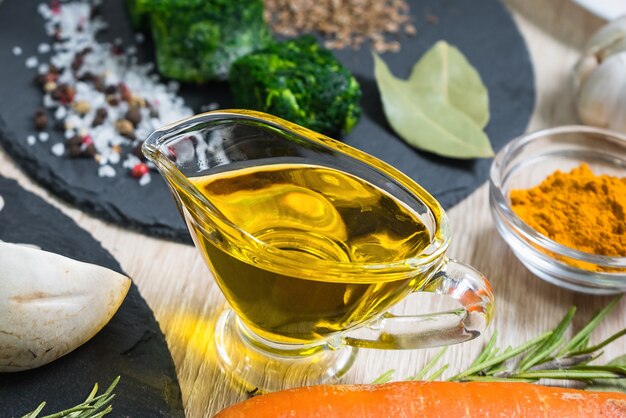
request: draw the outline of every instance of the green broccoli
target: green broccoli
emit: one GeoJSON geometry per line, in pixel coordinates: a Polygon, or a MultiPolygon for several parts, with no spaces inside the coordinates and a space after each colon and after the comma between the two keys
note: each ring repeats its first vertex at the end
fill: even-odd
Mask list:
{"type": "Polygon", "coordinates": [[[340,135],[349,133],[358,121],[361,113],[359,103],[361,92],[358,82],[352,75],[333,55],[330,51],[321,46],[313,36],[307,35],[298,38],[273,44],[265,49],[256,51],[242,57],[233,63],[229,75],[229,81],[234,98],[237,107],[263,111],[328,135],[340,135]]]}
{"type": "Polygon", "coordinates": [[[155,46],[156,59],[159,70],[165,76],[180,80],[197,82],[216,79],[225,79],[232,63],[238,58],[254,50],[265,47],[273,40],[263,17],[263,0],[135,0],[135,9],[148,14],[155,46]]]}

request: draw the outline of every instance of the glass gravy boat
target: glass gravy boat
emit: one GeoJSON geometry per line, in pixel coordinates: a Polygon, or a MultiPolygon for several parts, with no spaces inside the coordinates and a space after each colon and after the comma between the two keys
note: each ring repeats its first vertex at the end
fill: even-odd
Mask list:
{"type": "Polygon", "coordinates": [[[159,129],[144,142],[143,151],[165,178],[196,244],[230,306],[220,315],[215,333],[216,347],[222,369],[247,386],[265,391],[338,380],[352,365],[358,348],[395,349],[417,349],[458,343],[478,337],[492,319],[494,298],[488,280],[473,268],[445,257],[450,240],[449,222],[440,204],[414,181],[384,162],[340,142],[271,115],[245,110],[223,110],[202,114],[159,129]],[[400,316],[389,313],[389,308],[413,292],[431,292],[455,298],[462,306],[457,310],[422,315],[400,316]]]}

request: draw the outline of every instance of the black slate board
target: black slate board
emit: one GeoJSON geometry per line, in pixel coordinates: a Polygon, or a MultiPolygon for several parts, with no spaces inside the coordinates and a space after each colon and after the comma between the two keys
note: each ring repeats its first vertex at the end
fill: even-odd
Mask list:
{"type": "MultiPolygon", "coordinates": [[[[94,161],[61,159],[50,154],[51,145],[64,139],[54,131],[49,143],[27,146],[26,137],[33,133],[32,116],[42,97],[32,83],[34,71],[25,69],[24,60],[35,53],[38,43],[47,41],[41,20],[35,10],[40,0],[5,0],[0,7],[0,141],[27,173],[57,194],[84,210],[114,222],[151,234],[189,242],[188,233],[162,180],[155,174],[151,184],[141,188],[135,179],[122,175],[112,179],[99,179],[94,161]],[[11,49],[18,45],[25,51],[21,57],[12,56],[11,49]]],[[[382,54],[396,76],[407,77],[413,65],[422,54],[440,38],[459,47],[478,70],[489,90],[491,106],[491,120],[486,130],[496,151],[507,142],[524,131],[534,105],[534,76],[526,46],[511,16],[499,0],[411,0],[410,5],[418,33],[416,37],[401,36],[402,52],[382,54]],[[437,24],[427,23],[426,15],[436,16],[437,24]]],[[[487,179],[491,160],[453,160],[414,150],[394,134],[385,119],[373,75],[373,62],[368,46],[357,51],[351,50],[336,51],[336,56],[359,78],[364,94],[362,105],[365,114],[356,128],[344,141],[384,160],[410,176],[427,189],[447,208],[459,202],[487,179]]],[[[213,83],[203,87],[183,86],[182,95],[197,112],[201,104],[218,102],[223,109],[233,105],[226,83],[213,83]]],[[[102,39],[111,40],[120,37],[130,43],[133,35],[121,0],[111,0],[103,3],[102,13],[111,26],[102,39]]],[[[140,57],[150,57],[148,42],[140,49],[140,57]]]]}
{"type": "MultiPolygon", "coordinates": [[[[111,416],[122,417],[184,417],[181,395],[172,359],[161,331],[150,309],[133,284],[120,308],[108,324],[93,338],[82,346],[58,360],[33,370],[15,373],[0,373],[0,417],[19,417],[33,410],[44,399],[47,403],[43,416],[81,403],[97,381],[102,391],[119,375],[121,379],[115,391],[116,396],[113,402],[114,412],[111,416]]],[[[5,204],[0,213],[0,241],[34,244],[46,250],[82,261],[96,264],[121,272],[119,264],[94,238],[61,212],[38,197],[22,189],[15,181],[0,177],[0,192],[5,204]]]]}

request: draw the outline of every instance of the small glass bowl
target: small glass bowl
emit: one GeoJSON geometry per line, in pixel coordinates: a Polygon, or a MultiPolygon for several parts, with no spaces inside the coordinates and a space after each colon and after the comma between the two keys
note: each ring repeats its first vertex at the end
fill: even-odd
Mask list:
{"type": "Polygon", "coordinates": [[[510,205],[510,191],[514,189],[527,189],[536,186],[557,169],[567,172],[583,163],[587,163],[596,175],[607,174],[618,177],[626,177],[626,135],[587,126],[563,126],[527,134],[512,141],[496,155],[490,170],[490,207],[497,230],[510,246],[516,256],[532,273],[549,282],[571,290],[593,294],[612,294],[626,291],[626,257],[603,256],[582,252],[562,245],[541,234],[522,221],[513,211],[510,205]],[[573,262],[586,268],[573,266],[573,262]]]}

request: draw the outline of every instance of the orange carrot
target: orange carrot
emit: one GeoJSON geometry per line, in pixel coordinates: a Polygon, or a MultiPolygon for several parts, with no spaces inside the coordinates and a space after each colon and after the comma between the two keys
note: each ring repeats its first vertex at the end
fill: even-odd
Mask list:
{"type": "Polygon", "coordinates": [[[419,417],[457,418],[462,417],[545,417],[574,418],[585,417],[626,418],[626,393],[593,392],[542,386],[526,383],[499,382],[495,383],[475,382],[462,383],[454,382],[394,382],[385,384],[367,385],[324,385],[299,388],[261,395],[229,407],[217,414],[214,418],[237,418],[241,417],[268,418],[292,417],[297,418],[340,418],[392,417],[396,418],[419,417]]]}

